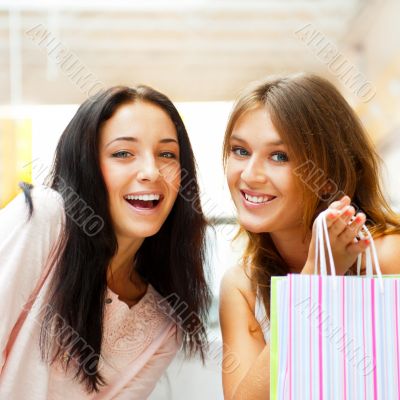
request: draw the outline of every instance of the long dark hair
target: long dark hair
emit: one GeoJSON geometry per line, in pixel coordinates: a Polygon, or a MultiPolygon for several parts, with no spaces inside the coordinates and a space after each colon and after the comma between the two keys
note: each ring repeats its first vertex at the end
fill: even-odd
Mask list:
{"type": "Polygon", "coordinates": [[[145,239],[132,262],[143,279],[152,285],[170,304],[174,309],[183,305],[183,311],[173,316],[182,328],[184,348],[187,354],[192,355],[199,350],[204,360],[203,345],[207,342],[205,326],[211,296],[204,271],[206,222],[201,209],[194,156],[184,124],[175,107],[166,96],[144,85],[134,88],[122,87],[113,87],[87,100],[81,105],[61,136],[56,151],[54,164],[47,184],[63,196],[66,215],[66,223],[54,261],[54,273],[49,294],[49,306],[43,318],[40,340],[42,356],[52,363],[66,355],[65,368],[75,365],[75,378],[85,384],[88,392],[98,391],[106,383],[100,372],[100,358],[103,330],[104,303],[107,287],[107,269],[111,259],[117,251],[117,241],[112,227],[106,187],[99,166],[99,135],[102,124],[110,118],[122,104],[139,101],[149,102],[165,110],[175,125],[180,148],[181,180],[180,192],[168,217],[158,233],[145,239]]]}

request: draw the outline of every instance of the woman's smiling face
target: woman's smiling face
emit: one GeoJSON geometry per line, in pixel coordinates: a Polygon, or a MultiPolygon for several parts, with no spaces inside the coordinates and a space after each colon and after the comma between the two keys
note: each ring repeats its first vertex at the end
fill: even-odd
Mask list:
{"type": "Polygon", "coordinates": [[[179,158],[180,150],[175,126],[166,112],[159,107],[149,102],[137,101],[120,105],[111,118],[104,123],[101,129],[100,146],[99,150],[101,171],[107,188],[109,201],[110,212],[116,236],[132,239],[140,239],[151,236],[157,233],[170,213],[179,192],[181,171],[179,158]]]}
{"type": "Polygon", "coordinates": [[[293,171],[293,167],[288,150],[274,126],[266,108],[261,106],[246,112],[239,117],[234,126],[229,141],[229,155],[227,161],[227,179],[232,198],[237,209],[239,223],[247,230],[254,233],[267,232],[271,233],[298,228],[301,223],[302,205],[301,198],[293,171]]]}

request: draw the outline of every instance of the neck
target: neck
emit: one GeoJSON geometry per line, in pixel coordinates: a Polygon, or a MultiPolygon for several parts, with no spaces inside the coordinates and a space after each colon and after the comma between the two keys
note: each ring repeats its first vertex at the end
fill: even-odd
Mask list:
{"type": "Polygon", "coordinates": [[[134,267],[134,259],[137,252],[144,240],[143,238],[132,241],[132,239],[122,238],[118,238],[118,248],[117,252],[111,261],[107,273],[107,282],[110,289],[125,299],[134,298],[138,295],[140,295],[147,286],[136,271],[134,267]]]}
{"type": "Polygon", "coordinates": [[[299,273],[302,271],[307,260],[311,238],[311,231],[304,238],[304,232],[301,226],[297,228],[289,231],[282,231],[270,233],[273,242],[280,255],[288,266],[290,273],[299,273]]]}

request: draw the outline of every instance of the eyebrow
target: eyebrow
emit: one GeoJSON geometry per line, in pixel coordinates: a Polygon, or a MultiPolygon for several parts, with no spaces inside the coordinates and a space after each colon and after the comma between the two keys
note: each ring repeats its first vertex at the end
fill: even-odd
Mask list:
{"type": "MultiPolygon", "coordinates": [[[[105,146],[107,147],[117,141],[125,141],[134,142],[136,143],[140,141],[135,137],[119,137],[115,139],[114,139],[105,146]]],[[[178,144],[177,140],[172,138],[164,138],[159,141],[159,143],[174,143],[178,144]]]]}
{"type": "MultiPolygon", "coordinates": [[[[280,139],[279,139],[275,141],[266,142],[265,145],[268,146],[275,146],[284,145],[285,143],[280,139]]],[[[231,135],[230,139],[235,140],[236,140],[243,143],[248,143],[245,140],[240,138],[240,137],[233,135],[231,135]]]]}

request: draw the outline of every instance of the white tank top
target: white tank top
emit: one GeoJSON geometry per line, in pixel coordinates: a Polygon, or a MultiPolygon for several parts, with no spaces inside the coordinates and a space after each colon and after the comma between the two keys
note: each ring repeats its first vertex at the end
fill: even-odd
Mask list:
{"type": "Polygon", "coordinates": [[[269,321],[267,317],[265,307],[260,294],[258,290],[257,289],[257,294],[255,306],[255,317],[257,321],[258,321],[260,325],[266,342],[269,342],[269,321]]]}

